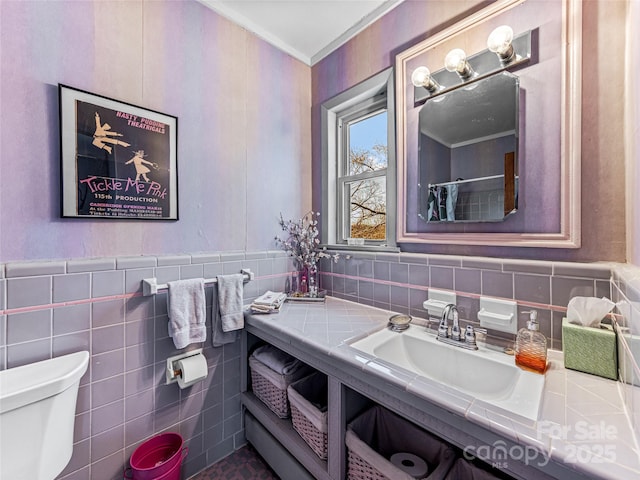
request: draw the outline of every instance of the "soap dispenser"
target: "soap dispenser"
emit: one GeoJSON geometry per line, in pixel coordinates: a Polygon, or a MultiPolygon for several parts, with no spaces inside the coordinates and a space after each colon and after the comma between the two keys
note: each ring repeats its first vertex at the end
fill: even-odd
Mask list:
{"type": "Polygon", "coordinates": [[[523,312],[529,314],[529,320],[526,327],[519,330],[516,340],[515,353],[515,363],[522,368],[538,373],[545,374],[547,363],[547,339],[539,330],[539,325],[537,319],[538,314],[536,310],[532,310],[528,312],[523,312]]]}

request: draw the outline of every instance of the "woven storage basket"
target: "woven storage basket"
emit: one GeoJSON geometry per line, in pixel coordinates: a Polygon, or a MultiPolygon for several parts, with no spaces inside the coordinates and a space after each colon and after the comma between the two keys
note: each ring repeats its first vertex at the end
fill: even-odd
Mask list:
{"type": "Polygon", "coordinates": [[[292,423],[294,428],[317,455],[322,459],[327,459],[327,377],[319,371],[290,385],[287,390],[291,411],[292,423]]]}
{"type": "Polygon", "coordinates": [[[379,406],[375,406],[358,417],[348,425],[345,439],[348,455],[347,480],[415,480],[412,476],[394,465],[388,460],[394,453],[405,452],[416,455],[424,460],[428,466],[428,474],[425,478],[431,480],[443,480],[456,459],[456,453],[450,446],[406,420],[379,406]]]}
{"type": "Polygon", "coordinates": [[[287,387],[292,383],[309,373],[309,367],[303,364],[290,374],[279,374],[252,356],[249,356],[249,363],[253,393],[280,418],[287,418],[290,414],[289,403],[287,395],[287,387]]]}

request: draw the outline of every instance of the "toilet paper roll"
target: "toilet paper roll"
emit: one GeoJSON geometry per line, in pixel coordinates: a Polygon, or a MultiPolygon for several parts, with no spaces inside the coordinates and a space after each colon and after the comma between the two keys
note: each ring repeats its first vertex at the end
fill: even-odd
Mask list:
{"type": "Polygon", "coordinates": [[[406,452],[399,452],[392,455],[390,458],[391,463],[411,476],[417,479],[424,478],[428,472],[428,467],[426,462],[421,458],[416,455],[406,452]]]}
{"type": "Polygon", "coordinates": [[[208,374],[207,361],[203,354],[201,353],[179,360],[176,363],[177,368],[181,370],[182,374],[177,377],[178,386],[182,389],[186,388],[206,378],[208,374]]]}

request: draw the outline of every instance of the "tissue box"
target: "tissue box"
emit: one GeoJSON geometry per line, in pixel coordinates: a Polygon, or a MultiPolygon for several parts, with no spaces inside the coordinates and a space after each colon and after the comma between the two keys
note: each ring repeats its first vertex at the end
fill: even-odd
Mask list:
{"type": "Polygon", "coordinates": [[[562,325],[562,332],[564,359],[565,368],[576,370],[615,380],[618,378],[616,333],[611,325],[603,325],[604,328],[593,328],[570,323],[564,317],[562,325]]]}

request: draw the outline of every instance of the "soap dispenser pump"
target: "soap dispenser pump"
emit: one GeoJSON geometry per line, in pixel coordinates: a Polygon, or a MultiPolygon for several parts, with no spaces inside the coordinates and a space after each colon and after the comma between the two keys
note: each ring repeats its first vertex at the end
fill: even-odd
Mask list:
{"type": "Polygon", "coordinates": [[[515,359],[516,364],[522,368],[538,373],[545,374],[547,363],[547,339],[539,330],[539,325],[537,319],[538,314],[536,310],[532,310],[528,312],[522,312],[529,314],[529,318],[526,328],[521,328],[518,333],[516,338],[515,359]]]}

